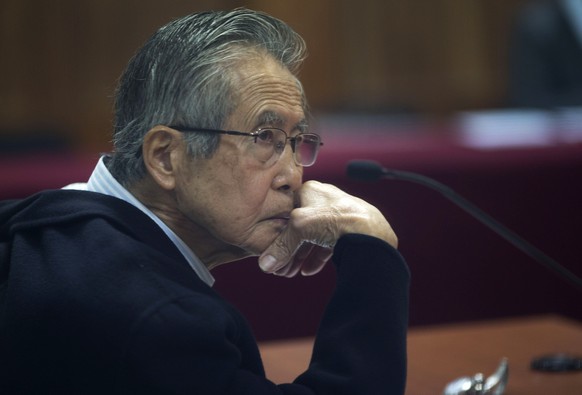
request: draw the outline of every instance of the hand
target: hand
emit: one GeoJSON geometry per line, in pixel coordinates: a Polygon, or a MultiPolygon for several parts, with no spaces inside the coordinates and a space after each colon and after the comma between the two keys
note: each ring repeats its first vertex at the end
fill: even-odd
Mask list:
{"type": "Polygon", "coordinates": [[[391,227],[379,210],[363,200],[348,194],[333,185],[325,184],[315,181],[307,181],[298,192],[299,207],[292,211],[288,225],[259,258],[259,264],[263,271],[283,276],[292,277],[300,271],[305,275],[311,275],[320,271],[331,257],[333,248],[338,239],[343,235],[351,233],[370,235],[384,240],[396,248],[397,244],[397,238],[391,227]]]}

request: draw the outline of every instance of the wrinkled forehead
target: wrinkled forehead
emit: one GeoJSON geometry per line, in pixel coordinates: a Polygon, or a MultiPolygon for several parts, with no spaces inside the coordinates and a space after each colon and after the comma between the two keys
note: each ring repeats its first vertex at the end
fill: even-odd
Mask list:
{"type": "Polygon", "coordinates": [[[278,127],[296,128],[306,124],[306,103],[302,86],[298,79],[287,69],[272,57],[266,56],[256,56],[240,63],[238,68],[234,69],[231,81],[231,86],[233,95],[232,99],[236,104],[233,110],[239,118],[245,118],[245,124],[249,127],[271,126],[278,127]]]}
{"type": "Polygon", "coordinates": [[[307,110],[307,103],[303,87],[299,79],[288,69],[281,63],[269,54],[263,51],[253,49],[248,52],[246,56],[231,66],[231,85],[234,94],[242,100],[245,100],[245,94],[249,94],[253,92],[267,89],[272,86],[280,94],[296,97],[305,113],[307,110]]]}

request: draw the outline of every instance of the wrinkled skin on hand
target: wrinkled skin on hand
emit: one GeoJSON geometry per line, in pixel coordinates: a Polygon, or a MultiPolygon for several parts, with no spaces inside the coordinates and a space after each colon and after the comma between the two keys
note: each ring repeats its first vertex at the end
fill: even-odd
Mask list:
{"type": "Polygon", "coordinates": [[[380,238],[396,248],[398,243],[397,238],[389,223],[378,209],[363,200],[348,194],[333,185],[312,181],[306,181],[297,193],[297,208],[293,209],[287,226],[259,258],[259,263],[263,271],[282,276],[291,277],[300,272],[304,275],[312,275],[318,273],[332,256],[332,250],[339,238],[346,234],[363,234],[380,238]]]}

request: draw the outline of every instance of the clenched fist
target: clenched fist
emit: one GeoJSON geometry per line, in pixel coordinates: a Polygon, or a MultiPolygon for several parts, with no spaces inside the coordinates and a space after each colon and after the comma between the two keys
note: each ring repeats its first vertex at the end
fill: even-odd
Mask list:
{"type": "Polygon", "coordinates": [[[363,234],[373,236],[383,240],[397,248],[397,238],[390,225],[378,209],[363,200],[348,194],[333,185],[321,183],[316,181],[308,181],[297,191],[297,203],[298,207],[291,211],[290,219],[288,225],[259,258],[259,264],[263,271],[283,276],[292,277],[300,271],[304,275],[311,275],[320,271],[331,257],[333,248],[340,237],[346,234],[363,234]]]}

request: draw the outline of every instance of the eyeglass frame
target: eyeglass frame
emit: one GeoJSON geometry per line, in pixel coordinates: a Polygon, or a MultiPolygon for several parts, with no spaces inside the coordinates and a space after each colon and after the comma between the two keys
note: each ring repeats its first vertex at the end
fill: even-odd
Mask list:
{"type": "Polygon", "coordinates": [[[253,137],[256,144],[259,133],[264,130],[277,130],[282,132],[285,136],[285,142],[290,141],[293,154],[293,160],[298,166],[309,167],[315,163],[319,152],[319,148],[324,144],[321,140],[321,136],[315,133],[300,133],[295,136],[290,136],[282,129],[275,127],[269,127],[259,128],[252,132],[244,132],[231,130],[227,130],[203,128],[181,127],[182,126],[169,125],[170,128],[183,132],[205,132],[222,134],[231,135],[253,137]],[[316,136],[319,142],[316,149],[313,162],[307,165],[299,163],[296,156],[296,143],[299,136],[306,136],[316,136]]]}

